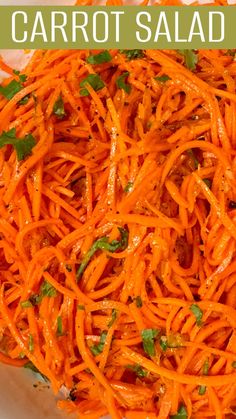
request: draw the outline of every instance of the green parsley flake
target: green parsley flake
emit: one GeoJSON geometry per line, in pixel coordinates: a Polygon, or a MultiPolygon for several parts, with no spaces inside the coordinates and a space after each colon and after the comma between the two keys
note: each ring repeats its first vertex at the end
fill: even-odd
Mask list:
{"type": "Polygon", "coordinates": [[[141,308],[143,305],[143,304],[142,300],[140,296],[138,296],[134,298],[134,300],[136,304],[137,308],[141,308]]]}
{"type": "Polygon", "coordinates": [[[213,182],[209,179],[207,178],[203,178],[205,179],[202,179],[205,184],[206,184],[209,189],[211,189],[212,183],[213,182]]]}
{"type": "Polygon", "coordinates": [[[63,317],[59,316],[57,318],[57,336],[63,336],[64,332],[63,334],[63,329],[62,318],[63,317]]]}
{"type": "Polygon", "coordinates": [[[165,352],[168,348],[168,341],[166,336],[162,336],[160,339],[160,345],[161,349],[165,352]]]}
{"type": "Polygon", "coordinates": [[[29,94],[25,96],[18,102],[20,104],[18,105],[23,105],[27,104],[30,98],[30,94],[29,94]]]}
{"type": "Polygon", "coordinates": [[[109,322],[108,323],[108,327],[110,328],[114,323],[117,317],[117,311],[118,310],[114,309],[113,308],[111,318],[109,322]]]}
{"type": "Polygon", "coordinates": [[[201,385],[200,387],[199,385],[198,391],[199,396],[200,395],[204,395],[206,392],[206,386],[201,385]]]}
{"type": "Polygon", "coordinates": [[[21,91],[23,87],[20,82],[19,82],[14,79],[5,87],[1,86],[0,87],[0,94],[2,94],[6,99],[10,100],[20,91],[21,91]]]}
{"type": "Polygon", "coordinates": [[[192,304],[190,307],[190,309],[195,317],[196,319],[196,323],[198,327],[202,326],[202,322],[203,312],[197,304],[192,304]]]}
{"type": "Polygon", "coordinates": [[[194,168],[197,169],[198,169],[199,163],[199,162],[195,155],[193,150],[192,149],[188,149],[190,150],[187,150],[187,152],[190,158],[191,158],[194,165],[194,168]]]}
{"type": "Polygon", "coordinates": [[[155,80],[161,83],[165,83],[166,81],[170,80],[170,77],[167,75],[162,75],[164,76],[155,77],[155,80]]]}
{"type": "Polygon", "coordinates": [[[112,59],[112,57],[109,51],[105,50],[95,55],[91,55],[87,58],[87,62],[90,64],[95,65],[106,63],[111,61],[112,59]]]}
{"type": "Polygon", "coordinates": [[[14,79],[7,85],[3,87],[4,86],[0,86],[0,94],[2,94],[6,99],[10,100],[20,91],[25,87],[21,84],[27,80],[27,76],[23,74],[20,74],[20,71],[16,70],[13,70],[13,73],[18,76],[19,80],[20,81],[18,81],[14,79]]]}
{"type": "Polygon", "coordinates": [[[203,375],[208,375],[209,369],[209,359],[207,358],[204,363],[203,366],[203,375]]]}
{"type": "Polygon", "coordinates": [[[21,74],[19,70],[13,70],[13,73],[19,77],[20,82],[22,82],[22,83],[26,81],[27,80],[27,76],[25,74],[21,74]]]}
{"type": "Polygon", "coordinates": [[[104,346],[106,340],[107,332],[103,332],[100,337],[100,342],[98,344],[94,345],[91,347],[90,348],[91,351],[94,356],[96,356],[100,354],[101,353],[102,353],[104,346]]]}
{"type": "Polygon", "coordinates": [[[114,240],[109,243],[108,238],[109,237],[104,237],[100,238],[94,242],[92,246],[83,259],[77,271],[76,276],[77,280],[79,280],[94,254],[99,250],[103,250],[108,251],[112,253],[118,250],[125,250],[128,245],[128,231],[121,227],[119,227],[120,234],[121,236],[120,240],[114,240]]]}
{"type": "Polygon", "coordinates": [[[80,91],[80,95],[83,96],[89,96],[89,91],[85,88],[86,84],[88,84],[96,91],[100,90],[101,89],[105,86],[105,84],[98,74],[89,74],[85,79],[80,82],[80,87],[82,87],[82,89],[80,91]]]}
{"type": "Polygon", "coordinates": [[[49,298],[58,296],[57,295],[57,290],[48,282],[44,280],[44,281],[41,285],[40,289],[40,293],[38,295],[34,294],[29,298],[30,301],[34,306],[39,304],[41,303],[43,298],[45,297],[49,297],[49,298]]]}
{"type": "Polygon", "coordinates": [[[32,151],[32,148],[36,145],[36,141],[34,137],[30,134],[28,134],[23,138],[17,138],[16,135],[16,130],[17,129],[13,128],[12,129],[6,132],[4,130],[0,137],[0,148],[4,147],[6,145],[12,145],[15,149],[18,161],[24,160],[25,158],[26,157],[30,155],[32,151]]]}
{"type": "Polygon", "coordinates": [[[122,54],[126,55],[127,60],[132,60],[142,58],[145,56],[143,50],[139,49],[129,50],[120,49],[119,52],[122,54]]]}
{"type": "Polygon", "coordinates": [[[127,193],[131,191],[132,191],[133,187],[133,182],[128,182],[124,189],[124,192],[127,193]]]}
{"type": "Polygon", "coordinates": [[[20,303],[21,307],[25,309],[26,308],[28,308],[33,307],[32,303],[28,300],[24,301],[23,301],[20,303]]]}
{"type": "Polygon", "coordinates": [[[54,115],[55,115],[60,119],[66,116],[64,105],[64,103],[61,95],[60,95],[55,103],[54,102],[53,111],[54,115]]]}
{"type": "Polygon", "coordinates": [[[182,49],[177,51],[184,56],[184,58],[185,66],[190,70],[194,70],[196,69],[196,65],[198,61],[198,56],[193,49],[182,49]]]}
{"type": "Polygon", "coordinates": [[[142,378],[147,377],[148,373],[148,371],[143,369],[139,364],[135,364],[133,365],[126,365],[126,368],[134,372],[138,377],[142,378]]]}
{"type": "Polygon", "coordinates": [[[158,330],[154,329],[144,329],[143,331],[142,329],[141,335],[143,343],[143,348],[146,353],[150,356],[155,356],[156,352],[155,347],[155,342],[154,340],[157,336],[159,332],[158,330]]]}
{"type": "MultiPolygon", "coordinates": [[[[203,367],[202,371],[203,375],[208,375],[209,369],[209,359],[207,358],[204,363],[203,366],[203,367]]],[[[204,395],[206,391],[206,386],[202,385],[200,387],[199,385],[198,391],[199,395],[204,395]]]]}
{"type": "Polygon", "coordinates": [[[116,84],[118,88],[122,89],[128,94],[129,94],[131,90],[131,86],[125,82],[125,81],[129,75],[129,72],[125,72],[119,76],[116,81],[116,84]]]}
{"type": "Polygon", "coordinates": [[[187,419],[188,417],[187,411],[185,406],[183,405],[181,405],[178,410],[177,414],[173,415],[170,416],[170,419],[187,419]]]}
{"type": "Polygon", "coordinates": [[[57,291],[49,282],[45,281],[44,281],[41,286],[40,291],[40,295],[41,293],[42,297],[56,297],[57,295],[57,291]]]}
{"type": "Polygon", "coordinates": [[[32,335],[33,334],[29,334],[29,351],[32,352],[34,351],[34,339],[32,335]]]}

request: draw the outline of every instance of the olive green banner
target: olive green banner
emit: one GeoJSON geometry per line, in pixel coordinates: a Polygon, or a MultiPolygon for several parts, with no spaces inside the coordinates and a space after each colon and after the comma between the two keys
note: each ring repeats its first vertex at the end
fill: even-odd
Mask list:
{"type": "Polygon", "coordinates": [[[232,6],[212,6],[196,7],[190,6],[182,7],[172,6],[160,7],[150,6],[146,7],[132,6],[118,7],[114,6],[104,7],[87,6],[63,7],[46,6],[42,7],[0,6],[0,49],[36,49],[40,48],[47,49],[101,49],[105,48],[138,49],[232,49],[236,47],[236,8],[232,6]]]}

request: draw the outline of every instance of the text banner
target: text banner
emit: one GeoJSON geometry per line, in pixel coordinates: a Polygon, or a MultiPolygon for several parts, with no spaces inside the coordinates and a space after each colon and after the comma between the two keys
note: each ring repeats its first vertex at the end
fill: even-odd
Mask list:
{"type": "Polygon", "coordinates": [[[132,6],[118,7],[114,6],[104,7],[87,6],[83,7],[58,7],[48,6],[40,7],[0,6],[0,49],[18,49],[22,48],[29,49],[105,49],[109,48],[148,49],[232,49],[236,47],[236,6],[212,6],[196,7],[190,6],[182,7],[172,6],[160,7],[150,6],[146,7],[132,6]]]}

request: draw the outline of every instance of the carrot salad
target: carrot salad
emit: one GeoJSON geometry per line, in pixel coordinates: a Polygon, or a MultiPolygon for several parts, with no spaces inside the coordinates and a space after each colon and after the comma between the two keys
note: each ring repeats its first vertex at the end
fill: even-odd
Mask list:
{"type": "Polygon", "coordinates": [[[236,410],[236,84],[235,50],[145,50],[119,50],[101,51],[61,50],[47,51],[37,50],[23,72],[15,71],[2,62],[0,66],[10,74],[0,87],[0,362],[32,369],[49,380],[56,394],[63,385],[67,390],[67,398],[58,402],[60,408],[77,413],[80,419],[97,419],[108,414],[114,419],[233,418],[236,410]]]}

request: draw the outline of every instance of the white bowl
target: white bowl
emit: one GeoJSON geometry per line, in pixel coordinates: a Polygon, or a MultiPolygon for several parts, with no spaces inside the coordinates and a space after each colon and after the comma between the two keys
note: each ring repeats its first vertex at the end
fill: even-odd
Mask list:
{"type": "MultiPolygon", "coordinates": [[[[0,364],[0,419],[7,419],[64,419],[68,416],[56,407],[56,400],[60,395],[56,398],[49,385],[45,382],[39,381],[40,377],[30,371],[23,368],[18,368],[7,366],[0,364]]],[[[73,419],[76,417],[71,415],[67,417],[73,419]]]]}

